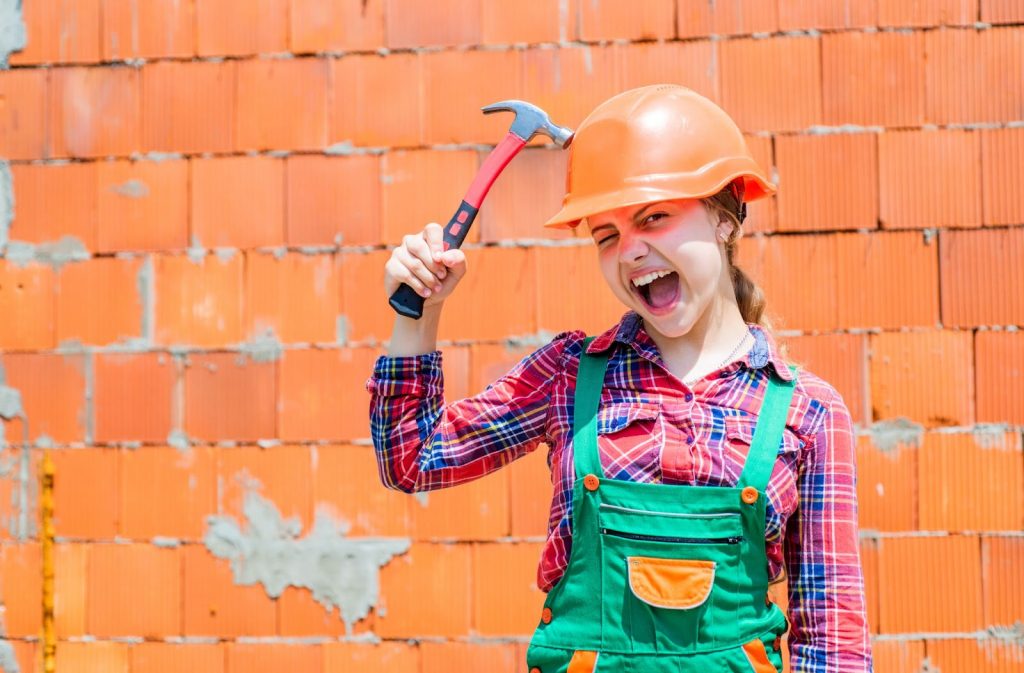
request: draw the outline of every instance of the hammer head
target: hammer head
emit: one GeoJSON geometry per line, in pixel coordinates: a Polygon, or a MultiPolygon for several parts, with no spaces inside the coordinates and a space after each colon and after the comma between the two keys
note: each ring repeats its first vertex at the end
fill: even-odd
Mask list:
{"type": "Polygon", "coordinates": [[[546,135],[557,145],[561,148],[567,147],[571,141],[573,134],[572,130],[552,123],[548,117],[547,113],[538,107],[525,101],[510,99],[485,106],[481,110],[486,114],[501,111],[513,111],[516,116],[509,131],[527,142],[535,135],[539,133],[546,135]]]}

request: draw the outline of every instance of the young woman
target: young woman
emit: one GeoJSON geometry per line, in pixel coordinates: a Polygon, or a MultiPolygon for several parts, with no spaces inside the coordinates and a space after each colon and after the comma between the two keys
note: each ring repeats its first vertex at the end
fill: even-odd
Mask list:
{"type": "Polygon", "coordinates": [[[564,207],[547,226],[586,226],[595,243],[597,261],[611,290],[629,310],[619,323],[595,338],[576,330],[560,334],[475,397],[445,403],[436,331],[442,304],[466,272],[465,256],[455,249],[442,252],[439,224],[407,237],[386,264],[385,295],[407,282],[426,298],[421,321],[397,317],[388,355],[378,359],[370,381],[372,430],[382,481],[387,487],[409,492],[452,486],[488,474],[546,442],[555,490],[537,582],[548,595],[527,653],[529,669],[541,673],[603,671],[686,673],[782,671],[780,636],[790,629],[790,668],[801,673],[868,673],[871,663],[858,539],[853,433],[849,412],[834,386],[783,359],[765,319],[762,293],[733,262],[748,202],[775,191],[753,159],[737,126],[716,104],[683,87],[663,85],[626,91],[598,106],[578,128],[572,142],[564,207]],[[788,615],[771,602],[766,590],[785,575],[788,579],[788,615]]]}

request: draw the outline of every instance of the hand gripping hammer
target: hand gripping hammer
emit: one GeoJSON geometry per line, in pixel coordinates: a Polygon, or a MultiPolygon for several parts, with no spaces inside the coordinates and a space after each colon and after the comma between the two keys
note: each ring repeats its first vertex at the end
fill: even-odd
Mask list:
{"type": "MultiPolygon", "coordinates": [[[[482,107],[484,114],[507,110],[515,112],[515,118],[506,137],[490,153],[477,173],[457,211],[445,227],[443,235],[444,249],[457,248],[462,244],[477,214],[483,200],[497,177],[516,154],[538,133],[548,136],[561,148],[568,147],[574,131],[553,124],[546,113],[535,105],[519,100],[506,100],[482,107]]],[[[399,314],[416,319],[422,316],[424,298],[406,284],[402,284],[391,296],[389,303],[399,314]]]]}

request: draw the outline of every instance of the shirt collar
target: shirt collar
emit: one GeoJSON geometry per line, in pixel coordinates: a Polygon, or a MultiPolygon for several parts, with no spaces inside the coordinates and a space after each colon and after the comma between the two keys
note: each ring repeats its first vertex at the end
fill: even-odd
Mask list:
{"type": "MultiPolygon", "coordinates": [[[[615,342],[631,347],[648,360],[661,364],[662,360],[656,344],[643,327],[643,319],[634,311],[627,311],[617,324],[595,338],[590,344],[586,352],[590,354],[600,353],[612,347],[615,342]]],[[[778,345],[772,335],[760,325],[753,323],[746,323],[755,338],[755,344],[745,356],[738,361],[749,369],[762,369],[770,364],[784,381],[790,381],[795,377],[778,349],[778,345]]]]}

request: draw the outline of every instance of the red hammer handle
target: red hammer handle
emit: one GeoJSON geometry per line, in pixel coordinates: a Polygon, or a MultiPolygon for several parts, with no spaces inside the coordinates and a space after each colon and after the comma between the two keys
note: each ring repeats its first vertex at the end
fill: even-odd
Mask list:
{"type": "MultiPolygon", "coordinates": [[[[497,177],[516,154],[524,148],[526,141],[510,132],[497,147],[492,150],[477,173],[457,211],[445,227],[443,236],[444,250],[460,247],[477,215],[481,204],[497,177]]],[[[424,298],[404,282],[390,297],[389,303],[399,314],[416,319],[422,316],[424,298]]]]}

